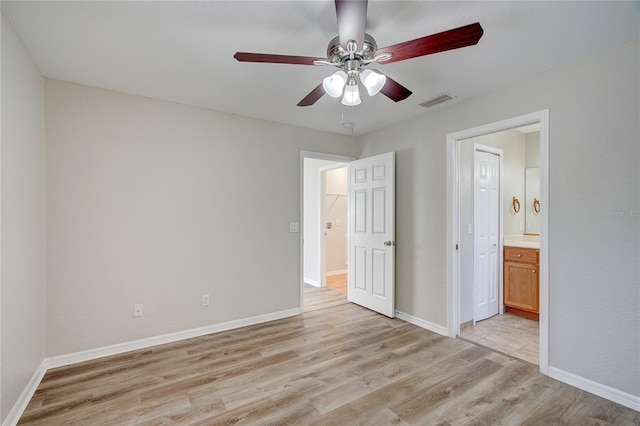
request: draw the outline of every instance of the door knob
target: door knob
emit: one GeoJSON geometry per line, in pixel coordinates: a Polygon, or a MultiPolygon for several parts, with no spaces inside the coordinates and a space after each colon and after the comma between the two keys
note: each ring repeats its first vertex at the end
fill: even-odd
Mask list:
{"type": "Polygon", "coordinates": [[[393,241],[387,240],[389,241],[385,241],[384,244],[386,246],[390,246],[395,245],[395,242],[393,241]]]}

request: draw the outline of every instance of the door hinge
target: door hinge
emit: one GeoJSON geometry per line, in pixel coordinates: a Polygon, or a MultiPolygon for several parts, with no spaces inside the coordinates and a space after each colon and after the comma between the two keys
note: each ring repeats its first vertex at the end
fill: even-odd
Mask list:
{"type": "Polygon", "coordinates": [[[459,245],[457,244],[456,243],[455,248],[456,251],[459,250],[459,245]]]}

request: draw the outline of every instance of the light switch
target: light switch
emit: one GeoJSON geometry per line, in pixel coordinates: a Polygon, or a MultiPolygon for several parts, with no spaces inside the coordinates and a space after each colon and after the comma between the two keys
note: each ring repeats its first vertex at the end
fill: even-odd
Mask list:
{"type": "Polygon", "coordinates": [[[293,233],[298,233],[299,231],[299,223],[297,222],[290,222],[290,232],[293,233]]]}

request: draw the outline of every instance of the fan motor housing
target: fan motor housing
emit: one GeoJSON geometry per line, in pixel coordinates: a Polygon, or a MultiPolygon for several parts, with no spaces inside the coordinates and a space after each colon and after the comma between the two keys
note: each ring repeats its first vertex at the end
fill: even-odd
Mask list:
{"type": "MultiPolygon", "coordinates": [[[[329,42],[327,50],[327,57],[330,62],[338,64],[349,59],[349,53],[345,49],[341,47],[339,36],[337,36],[329,42]]],[[[364,40],[364,45],[361,51],[355,53],[355,59],[362,60],[372,60],[374,57],[377,50],[377,44],[373,36],[365,33],[364,40]]]]}

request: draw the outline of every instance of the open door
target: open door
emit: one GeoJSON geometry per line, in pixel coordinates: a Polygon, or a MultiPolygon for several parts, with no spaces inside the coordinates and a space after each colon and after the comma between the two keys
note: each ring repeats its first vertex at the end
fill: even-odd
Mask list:
{"type": "Polygon", "coordinates": [[[349,164],[350,194],[350,228],[348,272],[348,299],[352,302],[390,317],[394,317],[395,311],[395,175],[395,153],[391,152],[371,157],[353,161],[349,164]]]}

